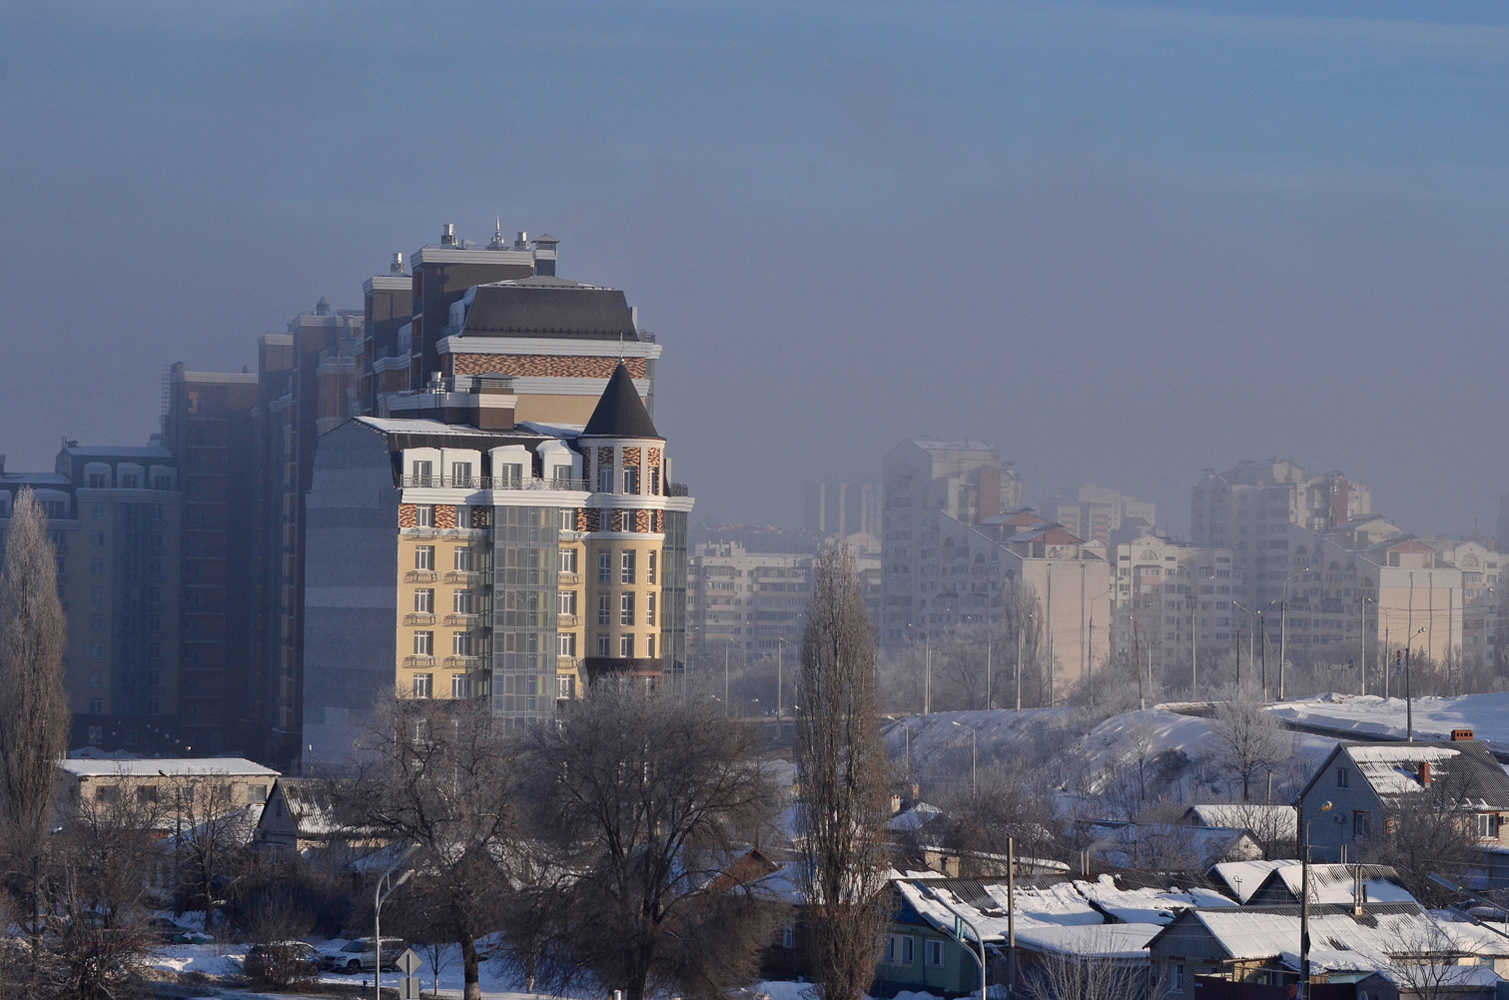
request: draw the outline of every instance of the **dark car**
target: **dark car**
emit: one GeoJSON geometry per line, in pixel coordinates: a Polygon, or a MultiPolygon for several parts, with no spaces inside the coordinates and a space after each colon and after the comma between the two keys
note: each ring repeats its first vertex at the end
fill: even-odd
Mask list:
{"type": "Polygon", "coordinates": [[[248,952],[243,963],[243,970],[250,977],[257,980],[279,983],[288,982],[296,979],[317,977],[320,972],[320,964],[313,946],[301,941],[282,941],[265,944],[254,945],[248,952]]]}

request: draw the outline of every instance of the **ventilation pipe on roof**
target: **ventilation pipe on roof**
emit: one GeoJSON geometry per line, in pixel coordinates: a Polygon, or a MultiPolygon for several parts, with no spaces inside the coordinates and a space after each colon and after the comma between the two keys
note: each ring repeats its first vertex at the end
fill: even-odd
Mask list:
{"type": "Polygon", "coordinates": [[[527,231],[518,231],[513,249],[520,250],[528,249],[529,238],[527,231]]]}
{"type": "Polygon", "coordinates": [[[404,275],[406,271],[402,252],[395,252],[390,266],[390,274],[399,275],[404,275]]]}
{"type": "Polygon", "coordinates": [[[441,245],[452,247],[458,246],[454,224],[444,224],[442,228],[441,245]]]}

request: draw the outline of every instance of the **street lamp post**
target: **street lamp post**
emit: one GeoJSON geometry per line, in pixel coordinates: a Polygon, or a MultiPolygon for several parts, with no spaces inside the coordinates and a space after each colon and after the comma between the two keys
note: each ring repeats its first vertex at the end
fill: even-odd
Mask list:
{"type": "MultiPolygon", "coordinates": [[[[1250,616],[1261,618],[1261,612],[1256,612],[1233,599],[1232,606],[1250,616]]],[[[1238,665],[1236,683],[1240,690],[1240,641],[1238,637],[1237,644],[1238,665]]],[[[1249,665],[1253,659],[1253,640],[1252,631],[1249,626],[1249,665]]],[[[1265,664],[1260,678],[1263,690],[1264,701],[1266,701],[1266,672],[1265,664]]]]}
{"type": "Polygon", "coordinates": [[[375,956],[374,979],[374,996],[381,1000],[380,981],[382,969],[382,960],[380,924],[381,909],[387,898],[398,888],[409,880],[414,874],[413,869],[407,869],[396,881],[392,880],[392,875],[418,848],[418,844],[412,844],[403,853],[379,878],[374,893],[374,938],[375,956]],[[388,888],[384,892],[383,885],[388,882],[388,888]]]}
{"type": "Polygon", "coordinates": [[[1412,685],[1411,650],[1413,638],[1426,631],[1426,626],[1422,626],[1407,637],[1404,658],[1407,713],[1407,741],[1413,743],[1412,700],[1412,685]]]}
{"type": "Polygon", "coordinates": [[[950,721],[952,725],[970,730],[972,740],[971,745],[971,785],[972,795],[977,795],[978,791],[977,782],[977,728],[967,725],[955,719],[950,721]]]}
{"type": "Polygon", "coordinates": [[[782,712],[783,708],[783,657],[784,645],[789,643],[782,637],[777,637],[778,645],[778,681],[776,705],[777,735],[778,740],[783,736],[782,712]]]}
{"type": "Polygon", "coordinates": [[[1321,806],[1319,811],[1306,822],[1304,836],[1304,851],[1302,857],[1302,898],[1301,921],[1300,962],[1300,982],[1296,994],[1296,1000],[1309,1000],[1310,959],[1309,908],[1310,895],[1309,890],[1310,848],[1310,824],[1320,815],[1330,811],[1333,804],[1329,800],[1321,806]]]}
{"type": "Polygon", "coordinates": [[[931,659],[930,648],[930,632],[908,622],[907,627],[916,630],[924,635],[925,643],[925,673],[924,682],[923,715],[925,717],[930,714],[931,659]]]}

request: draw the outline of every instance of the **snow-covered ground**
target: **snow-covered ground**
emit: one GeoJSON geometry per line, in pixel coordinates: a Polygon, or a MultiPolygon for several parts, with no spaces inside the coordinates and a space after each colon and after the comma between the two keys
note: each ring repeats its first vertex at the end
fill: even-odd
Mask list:
{"type": "MultiPolygon", "coordinates": [[[[1318,698],[1272,705],[1269,711],[1286,720],[1323,726],[1355,734],[1360,739],[1382,736],[1405,737],[1407,729],[1407,705],[1403,699],[1331,693],[1318,698]]],[[[1486,740],[1494,751],[1509,751],[1509,692],[1451,697],[1418,697],[1412,700],[1416,739],[1449,740],[1451,729],[1472,729],[1477,739],[1486,740]]]]}
{"type": "MultiPolygon", "coordinates": [[[[247,945],[183,945],[164,947],[151,964],[162,971],[199,972],[211,977],[239,974],[247,945]]],[[[550,995],[525,993],[515,970],[484,961],[481,968],[480,983],[485,1000],[561,1000],[550,995]]],[[[767,994],[771,1000],[812,1000],[811,984],[783,981],[763,981],[735,992],[735,1000],[752,1000],[767,994]]],[[[438,981],[440,996],[462,997],[463,985],[459,946],[452,946],[444,953],[438,981]]],[[[360,977],[325,972],[320,978],[322,983],[372,983],[369,971],[360,977]]],[[[427,960],[420,976],[422,992],[428,994],[435,989],[434,973],[427,960]]],[[[279,998],[300,995],[295,993],[238,993],[234,996],[253,1000],[257,997],[279,998]]],[[[313,940],[312,944],[321,951],[337,949],[346,943],[342,940],[328,941],[313,940]]],[[[896,1000],[939,1000],[926,993],[903,993],[896,1000]]],[[[383,974],[383,986],[396,989],[399,985],[397,972],[383,974]]],[[[566,1000],[587,1000],[587,993],[566,1000]]],[[[207,986],[206,997],[215,995],[207,986]]],[[[590,995],[591,1000],[599,1000],[596,993],[590,995]]]]}

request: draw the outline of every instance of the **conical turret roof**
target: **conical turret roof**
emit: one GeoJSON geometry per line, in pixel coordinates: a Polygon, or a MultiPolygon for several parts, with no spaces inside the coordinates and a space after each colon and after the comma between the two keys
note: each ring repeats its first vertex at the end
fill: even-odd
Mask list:
{"type": "Polygon", "coordinates": [[[634,385],[627,367],[620,360],[583,432],[583,436],[661,439],[634,385]]]}

